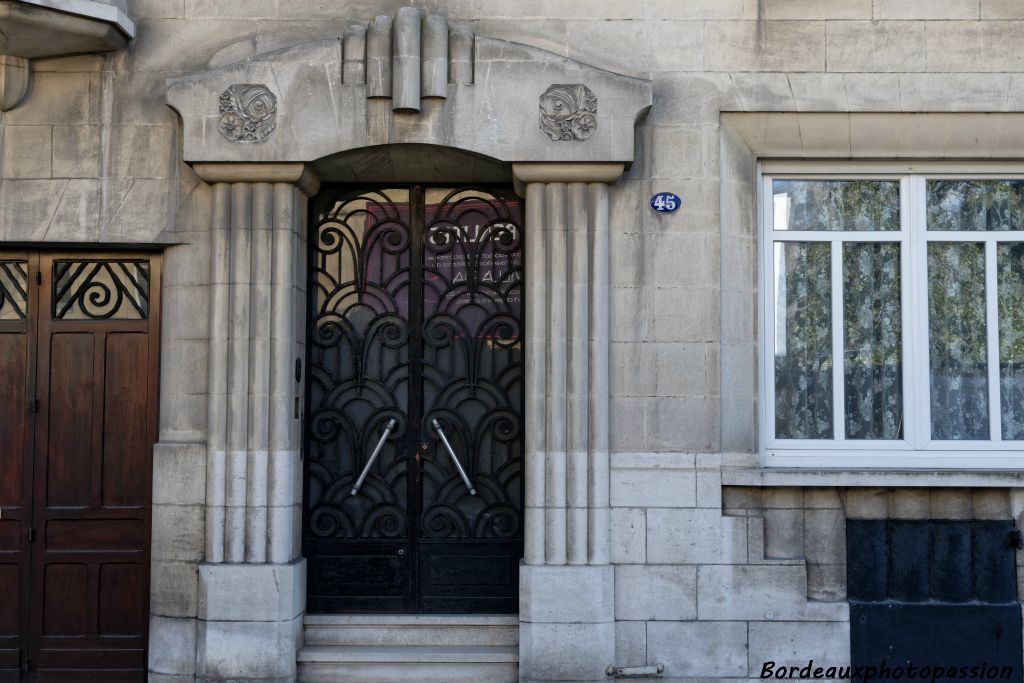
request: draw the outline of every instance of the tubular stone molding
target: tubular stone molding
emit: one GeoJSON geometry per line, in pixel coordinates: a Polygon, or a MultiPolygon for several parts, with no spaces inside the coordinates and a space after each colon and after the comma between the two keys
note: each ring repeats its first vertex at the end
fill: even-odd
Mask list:
{"type": "Polygon", "coordinates": [[[222,135],[233,142],[250,143],[263,143],[276,128],[277,106],[277,97],[263,84],[234,84],[227,88],[219,97],[219,109],[221,113],[219,121],[219,129],[222,135]]]}
{"type": "Polygon", "coordinates": [[[540,129],[553,141],[584,141],[590,138],[597,128],[597,96],[584,84],[553,84],[540,96],[540,129]]]}

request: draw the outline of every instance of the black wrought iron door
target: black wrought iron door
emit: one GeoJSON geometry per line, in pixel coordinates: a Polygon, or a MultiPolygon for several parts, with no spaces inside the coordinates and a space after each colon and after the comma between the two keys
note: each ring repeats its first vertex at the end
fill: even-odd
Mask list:
{"type": "Polygon", "coordinates": [[[308,605],[310,612],[379,611],[449,613],[517,611],[518,563],[522,555],[523,371],[521,202],[506,191],[413,186],[388,189],[326,189],[314,201],[311,220],[304,547],[309,566],[308,605]]]}

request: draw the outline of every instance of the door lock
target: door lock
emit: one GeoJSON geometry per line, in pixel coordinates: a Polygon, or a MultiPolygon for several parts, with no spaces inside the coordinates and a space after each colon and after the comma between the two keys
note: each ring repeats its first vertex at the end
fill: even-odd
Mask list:
{"type": "Polygon", "coordinates": [[[398,551],[398,555],[400,556],[404,556],[406,552],[406,550],[404,549],[399,549],[398,551]]]}

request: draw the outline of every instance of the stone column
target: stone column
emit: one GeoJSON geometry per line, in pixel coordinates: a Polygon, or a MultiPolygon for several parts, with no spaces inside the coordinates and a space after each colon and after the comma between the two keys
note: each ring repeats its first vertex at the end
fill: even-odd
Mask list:
{"type": "Polygon", "coordinates": [[[520,672],[522,681],[605,681],[607,666],[614,664],[614,573],[609,561],[608,355],[609,351],[609,238],[608,185],[622,175],[624,165],[600,163],[558,164],[513,164],[517,186],[526,198],[527,325],[526,410],[526,524],[525,557],[520,583],[520,672]]]}
{"type": "Polygon", "coordinates": [[[305,560],[300,557],[301,499],[300,426],[302,383],[295,373],[297,359],[303,359],[304,271],[306,198],[316,193],[318,182],[303,164],[217,164],[195,164],[196,174],[213,185],[208,426],[206,559],[200,568],[197,676],[200,681],[295,681],[297,651],[300,645],[305,597],[305,560]]]}

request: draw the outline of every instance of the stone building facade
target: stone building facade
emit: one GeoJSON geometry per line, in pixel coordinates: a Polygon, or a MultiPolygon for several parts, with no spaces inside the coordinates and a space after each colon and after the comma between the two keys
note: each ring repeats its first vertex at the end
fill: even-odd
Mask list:
{"type": "MultiPolygon", "coordinates": [[[[37,296],[15,270],[0,272],[4,296],[22,309],[0,325],[12,340],[5,369],[12,396],[0,422],[10,446],[0,459],[0,582],[25,598],[0,618],[1,680],[37,680],[79,636],[100,654],[75,671],[107,671],[105,681],[603,681],[652,675],[666,681],[760,679],[765,667],[867,665],[877,644],[863,628],[887,605],[893,632],[914,631],[913,609],[939,606],[933,622],[977,625],[971,646],[1021,679],[1020,555],[1012,531],[1024,511],[1024,461],[1015,446],[1014,231],[1024,227],[1024,4],[1015,0],[423,0],[0,0],[0,262],[44,283],[37,296]],[[518,458],[511,552],[522,557],[505,603],[457,603],[331,601],[331,585],[352,582],[353,565],[326,566],[313,538],[311,442],[324,437],[315,412],[317,257],[328,250],[319,231],[351,187],[407,191],[399,224],[431,201],[430,189],[473,186],[513,226],[524,284],[515,337],[522,371],[512,412],[518,458]],[[53,408],[62,367],[50,337],[60,329],[63,264],[108,263],[120,308],[99,317],[156,320],[149,359],[124,376],[153,388],[108,413],[154,425],[144,440],[146,494],[137,500],[141,545],[128,545],[146,573],[107,574],[111,549],[77,579],[45,497],[59,488],[39,444],[60,442],[55,430],[72,410],[53,408]],[[843,298],[845,253],[884,238],[855,236],[880,226],[843,227],[826,206],[805,242],[791,238],[802,201],[792,183],[863,182],[893,212],[903,276],[896,286],[897,342],[876,330],[864,348],[895,350],[902,391],[888,408],[863,409],[893,431],[860,440],[851,433],[853,357],[853,298],[843,298]],[[976,365],[943,364],[934,303],[942,251],[927,235],[941,217],[946,180],[981,183],[981,222],[1005,209],[1004,223],[950,243],[976,245],[988,262],[957,251],[952,281],[966,281],[978,262],[981,294],[947,316],[953,347],[982,326],[976,365]],[[144,620],[119,635],[136,637],[133,654],[116,654],[104,638],[104,607],[125,585],[144,596],[144,620]],[[936,376],[981,379],[984,408],[935,397],[936,376]],[[785,268],[788,245],[820,244],[831,259],[810,291],[785,284],[814,271],[810,246],[793,272],[785,268]],[[780,360],[797,341],[809,345],[794,372],[800,410],[784,416],[780,396],[790,396],[780,360]],[[943,416],[980,412],[983,432],[939,437],[943,416]],[[815,306],[813,290],[826,291],[826,342],[794,316],[815,306]],[[146,308],[133,307],[124,278],[129,263],[146,274],[146,308]],[[96,598],[80,623],[61,619],[78,586],[96,598]],[[660,191],[678,195],[678,210],[658,213],[650,201],[660,191]]],[[[394,430],[422,420],[423,448],[459,459],[438,426],[406,405],[394,430]]],[[[386,427],[387,419],[366,424],[359,469],[386,427]]],[[[122,521],[116,500],[99,493],[97,519],[122,521]]],[[[883,401],[885,362],[871,362],[873,400],[883,401]]],[[[99,418],[98,444],[122,438],[114,420],[99,418]]],[[[103,488],[129,475],[98,465],[103,488]]],[[[387,577],[387,566],[366,562],[360,571],[387,577]]],[[[400,255],[380,276],[412,267],[400,255]]],[[[351,534],[372,545],[387,532],[351,534]]],[[[82,297],[77,325],[93,320],[82,297]]]]}

